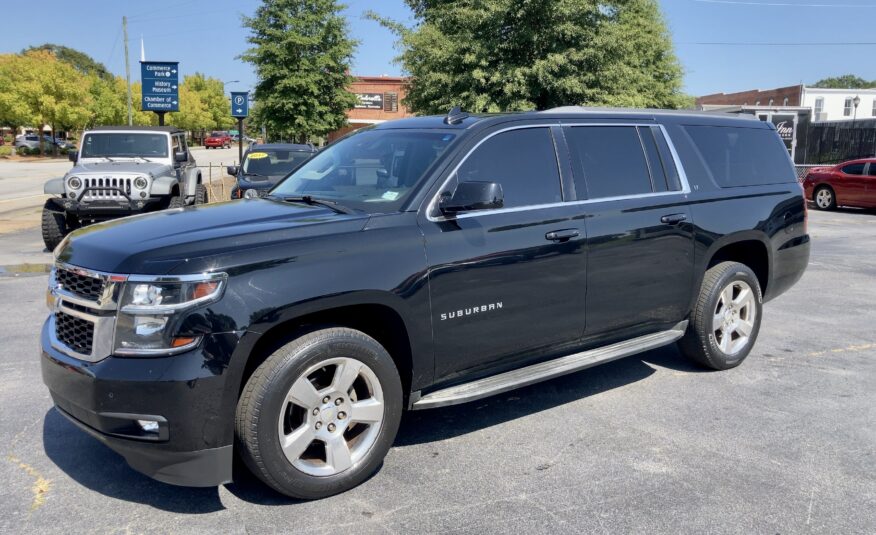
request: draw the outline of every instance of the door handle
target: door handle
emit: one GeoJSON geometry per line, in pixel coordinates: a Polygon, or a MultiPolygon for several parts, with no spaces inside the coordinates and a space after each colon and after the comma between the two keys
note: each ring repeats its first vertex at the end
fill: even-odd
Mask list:
{"type": "Polygon", "coordinates": [[[686,214],[680,213],[676,213],[678,214],[673,214],[665,215],[660,218],[661,222],[665,224],[675,225],[680,223],[686,220],[687,218],[686,214]]]}
{"type": "Polygon", "coordinates": [[[553,231],[546,233],[545,238],[550,241],[556,241],[561,242],[570,240],[579,236],[579,232],[578,229],[565,229],[553,231]]]}

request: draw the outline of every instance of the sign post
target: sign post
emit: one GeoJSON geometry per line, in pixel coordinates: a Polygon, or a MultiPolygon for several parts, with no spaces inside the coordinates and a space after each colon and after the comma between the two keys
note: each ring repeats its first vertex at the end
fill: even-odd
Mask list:
{"type": "Polygon", "coordinates": [[[164,126],[164,113],[169,112],[175,112],[179,110],[178,69],[178,62],[165,62],[141,61],[142,101],[141,105],[143,111],[153,111],[159,116],[159,125],[164,126]]]}
{"type": "Polygon", "coordinates": [[[249,103],[248,98],[248,92],[231,92],[231,116],[238,119],[238,136],[239,154],[238,165],[242,165],[243,153],[243,142],[244,132],[243,121],[248,115],[248,107],[249,103]]]}

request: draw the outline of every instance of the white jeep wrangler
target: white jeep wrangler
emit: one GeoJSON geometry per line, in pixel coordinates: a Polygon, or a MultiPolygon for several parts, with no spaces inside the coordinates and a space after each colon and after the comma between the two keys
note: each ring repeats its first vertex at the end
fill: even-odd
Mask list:
{"type": "Polygon", "coordinates": [[[134,214],[207,202],[207,189],[202,183],[201,173],[186,144],[184,131],[171,127],[98,126],[85,132],[78,153],[69,153],[75,165],[64,177],[50,180],[44,185],[44,193],[57,196],[47,200],[42,212],[42,234],[47,250],[52,251],[70,231],[85,225],[134,214]]]}

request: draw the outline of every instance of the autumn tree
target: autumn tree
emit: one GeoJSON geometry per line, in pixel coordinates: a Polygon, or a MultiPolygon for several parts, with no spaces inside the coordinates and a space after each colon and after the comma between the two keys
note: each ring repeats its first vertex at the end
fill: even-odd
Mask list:
{"type": "Polygon", "coordinates": [[[398,33],[401,52],[398,60],[411,79],[406,104],[417,113],[444,113],[457,104],[468,111],[487,112],[540,109],[570,105],[678,108],[690,102],[681,92],[682,70],[674,53],[671,40],[656,0],[532,0],[525,2],[513,0],[405,0],[414,12],[416,25],[411,29],[374,13],[368,15],[398,33]]]}
{"type": "Polygon", "coordinates": [[[340,12],[343,6],[335,0],[263,0],[253,17],[243,17],[244,25],[251,30],[248,40],[251,47],[240,57],[255,67],[258,78],[254,96],[258,104],[256,122],[265,126],[274,137],[285,137],[304,142],[315,136],[323,136],[345,125],[347,111],[355,106],[355,96],[347,90],[353,80],[349,74],[356,42],[349,37],[346,21],[340,12]]]}

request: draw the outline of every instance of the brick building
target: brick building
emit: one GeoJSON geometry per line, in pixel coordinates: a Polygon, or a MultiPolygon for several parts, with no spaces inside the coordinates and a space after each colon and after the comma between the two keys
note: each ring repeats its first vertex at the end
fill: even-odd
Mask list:
{"type": "Polygon", "coordinates": [[[720,93],[703,96],[696,99],[697,107],[720,105],[747,106],[785,106],[798,107],[803,105],[804,85],[795,85],[780,88],[765,90],[751,90],[727,94],[720,93]]]}
{"type": "Polygon", "coordinates": [[[349,89],[358,96],[358,102],[356,107],[348,112],[349,125],[328,135],[328,140],[333,141],[354,130],[370,125],[392,120],[413,116],[402,102],[406,94],[407,79],[403,77],[377,76],[359,76],[349,89]]]}

